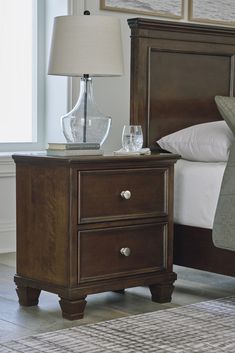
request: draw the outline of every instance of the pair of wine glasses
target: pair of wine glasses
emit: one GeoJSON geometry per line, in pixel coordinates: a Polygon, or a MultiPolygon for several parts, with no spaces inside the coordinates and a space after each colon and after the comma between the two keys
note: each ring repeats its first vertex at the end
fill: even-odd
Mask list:
{"type": "Polygon", "coordinates": [[[123,129],[122,136],[122,146],[124,150],[124,151],[131,152],[136,152],[140,151],[143,145],[143,134],[142,129],[140,125],[125,125],[123,129]]]}

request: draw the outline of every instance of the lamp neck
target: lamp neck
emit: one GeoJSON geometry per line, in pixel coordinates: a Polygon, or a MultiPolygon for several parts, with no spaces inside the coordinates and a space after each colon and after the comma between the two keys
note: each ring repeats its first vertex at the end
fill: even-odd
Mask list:
{"type": "Polygon", "coordinates": [[[87,122],[88,108],[88,104],[91,97],[92,99],[92,88],[91,84],[92,82],[90,76],[89,78],[89,74],[84,74],[81,80],[80,88],[83,90],[83,94],[81,91],[80,95],[84,94],[84,117],[83,138],[83,142],[87,142],[87,122]],[[84,81],[83,85],[82,81],[84,81]],[[83,87],[83,89],[82,89],[82,85],[83,87]]]}
{"type": "Polygon", "coordinates": [[[84,76],[80,78],[80,92],[78,100],[84,100],[84,98],[89,100],[92,99],[93,99],[93,87],[92,78],[88,75],[82,75],[84,76]]]}

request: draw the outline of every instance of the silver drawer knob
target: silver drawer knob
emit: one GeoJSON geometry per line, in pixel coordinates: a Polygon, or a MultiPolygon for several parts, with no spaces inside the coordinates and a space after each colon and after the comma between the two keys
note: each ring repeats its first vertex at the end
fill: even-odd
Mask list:
{"type": "Polygon", "coordinates": [[[130,248],[126,247],[127,248],[121,248],[120,253],[125,256],[128,257],[129,256],[131,252],[130,248]]]}
{"type": "Polygon", "coordinates": [[[124,191],[122,191],[120,195],[121,195],[122,198],[127,200],[131,198],[131,192],[128,190],[124,191]]]}

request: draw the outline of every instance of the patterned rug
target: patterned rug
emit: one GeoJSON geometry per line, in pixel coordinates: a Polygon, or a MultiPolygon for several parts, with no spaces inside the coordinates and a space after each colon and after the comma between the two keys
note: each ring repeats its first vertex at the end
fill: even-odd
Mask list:
{"type": "Polygon", "coordinates": [[[231,353],[235,353],[235,297],[221,299],[203,302],[182,307],[164,310],[107,321],[101,323],[81,326],[33,336],[15,341],[11,341],[0,345],[0,353],[25,352],[36,353],[40,352],[49,353],[53,352],[68,353],[72,352],[87,353],[110,353],[114,352],[139,353],[151,352],[158,353],[194,353],[198,352],[215,353],[220,353],[224,352],[231,353]]]}

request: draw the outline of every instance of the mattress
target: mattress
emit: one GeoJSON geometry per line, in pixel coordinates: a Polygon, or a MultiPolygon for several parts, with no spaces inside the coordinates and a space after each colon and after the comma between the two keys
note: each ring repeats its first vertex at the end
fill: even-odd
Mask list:
{"type": "Polygon", "coordinates": [[[174,203],[174,222],[178,224],[198,227],[212,229],[218,199],[223,176],[226,165],[226,162],[211,163],[201,162],[194,162],[181,159],[177,161],[175,166],[174,203]]]}

